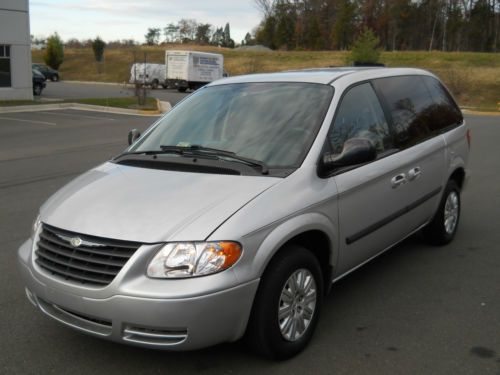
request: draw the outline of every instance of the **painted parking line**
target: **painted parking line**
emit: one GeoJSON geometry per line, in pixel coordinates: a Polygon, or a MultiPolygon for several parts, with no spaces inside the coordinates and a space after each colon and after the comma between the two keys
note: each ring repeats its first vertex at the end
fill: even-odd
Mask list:
{"type": "Polygon", "coordinates": [[[53,115],[58,116],[71,117],[75,118],[76,117],[91,119],[105,120],[110,121],[116,121],[116,119],[107,117],[91,116],[87,115],[75,114],[61,113],[56,111],[52,111],[50,112],[37,112],[40,114],[48,115],[52,116],[53,115]]]}
{"type": "Polygon", "coordinates": [[[40,121],[32,120],[21,119],[8,117],[7,117],[0,117],[0,120],[7,120],[14,121],[31,123],[38,124],[49,125],[54,126],[58,124],[51,122],[40,121]]]}

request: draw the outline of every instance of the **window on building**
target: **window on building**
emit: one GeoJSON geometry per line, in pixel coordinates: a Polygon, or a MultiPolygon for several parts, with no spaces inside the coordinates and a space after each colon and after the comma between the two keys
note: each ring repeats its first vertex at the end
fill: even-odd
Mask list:
{"type": "Polygon", "coordinates": [[[11,87],[11,72],[10,51],[10,46],[6,45],[0,45],[0,87],[11,87]]]}

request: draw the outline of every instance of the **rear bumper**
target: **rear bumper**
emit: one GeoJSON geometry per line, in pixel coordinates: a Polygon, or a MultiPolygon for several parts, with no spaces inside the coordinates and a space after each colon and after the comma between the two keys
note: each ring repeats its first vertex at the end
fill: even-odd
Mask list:
{"type": "MultiPolygon", "coordinates": [[[[31,268],[20,255],[19,260],[21,274],[26,286],[26,294],[29,300],[46,315],[72,328],[91,335],[118,342],[145,347],[175,350],[192,350],[239,339],[245,331],[259,279],[238,286],[210,294],[186,298],[147,298],[130,295],[114,295],[108,298],[90,298],[71,293],[43,282],[43,278],[37,277],[37,271],[31,268]]],[[[31,242],[27,241],[20,249],[20,253],[28,250],[31,242]]]]}

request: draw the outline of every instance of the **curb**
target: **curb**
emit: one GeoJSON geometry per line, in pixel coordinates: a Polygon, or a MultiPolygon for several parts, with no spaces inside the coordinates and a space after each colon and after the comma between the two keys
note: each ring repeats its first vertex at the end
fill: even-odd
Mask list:
{"type": "Polygon", "coordinates": [[[75,103],[60,103],[48,104],[32,105],[20,106],[0,107],[0,113],[34,112],[39,111],[50,110],[71,109],[92,111],[110,113],[130,115],[151,116],[158,116],[170,110],[171,106],[169,102],[162,102],[157,99],[157,110],[141,110],[121,108],[75,103]]]}

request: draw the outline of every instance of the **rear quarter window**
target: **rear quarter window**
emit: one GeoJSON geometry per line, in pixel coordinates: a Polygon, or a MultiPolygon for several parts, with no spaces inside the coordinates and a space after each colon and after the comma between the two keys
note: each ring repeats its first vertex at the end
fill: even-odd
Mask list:
{"type": "Polygon", "coordinates": [[[437,133],[445,131],[457,126],[463,122],[463,116],[458,106],[444,87],[436,78],[428,76],[422,76],[421,78],[428,88],[434,103],[435,110],[433,111],[434,115],[430,124],[431,130],[433,133],[437,133]]]}

